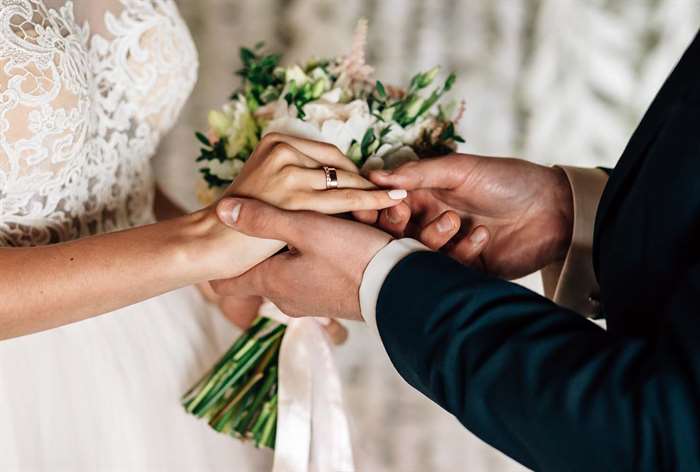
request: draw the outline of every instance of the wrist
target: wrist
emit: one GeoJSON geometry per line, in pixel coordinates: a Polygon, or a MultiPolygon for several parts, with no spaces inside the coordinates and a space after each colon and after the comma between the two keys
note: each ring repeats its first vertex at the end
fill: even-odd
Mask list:
{"type": "Polygon", "coordinates": [[[571,184],[565,172],[562,168],[556,166],[550,168],[553,178],[552,207],[558,223],[555,233],[556,242],[555,245],[556,259],[560,260],[565,258],[570,246],[572,242],[574,225],[574,199],[571,184]]]}
{"type": "Polygon", "coordinates": [[[178,233],[179,259],[191,276],[191,283],[230,278],[241,275],[277,252],[285,246],[285,242],[255,238],[242,234],[228,227],[221,222],[216,214],[210,207],[174,220],[178,225],[178,233]]]}
{"type": "Polygon", "coordinates": [[[178,267],[186,274],[188,285],[214,279],[219,273],[215,258],[215,248],[221,244],[217,241],[223,237],[218,226],[224,227],[210,210],[205,209],[170,220],[165,224],[170,224],[174,227],[173,236],[171,242],[178,267]]]}

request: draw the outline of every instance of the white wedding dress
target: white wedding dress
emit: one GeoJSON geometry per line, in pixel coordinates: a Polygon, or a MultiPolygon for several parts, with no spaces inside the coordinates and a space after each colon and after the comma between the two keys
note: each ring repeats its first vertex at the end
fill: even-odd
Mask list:
{"type": "MultiPolygon", "coordinates": [[[[154,183],[149,162],[162,137],[174,123],[195,82],[198,63],[194,44],[173,0],[80,0],[75,3],[49,0],[0,0],[0,246],[27,246],[49,244],[153,222],[152,206],[154,183]]],[[[268,468],[269,456],[213,431],[206,424],[184,413],[178,397],[214,362],[236,334],[191,288],[176,291],[101,317],[35,335],[0,342],[0,471],[248,471],[268,468]]]]}

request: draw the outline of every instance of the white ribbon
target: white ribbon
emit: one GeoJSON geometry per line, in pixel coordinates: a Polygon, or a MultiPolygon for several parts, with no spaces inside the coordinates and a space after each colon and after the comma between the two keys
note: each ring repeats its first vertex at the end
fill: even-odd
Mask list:
{"type": "Polygon", "coordinates": [[[321,325],[313,318],[292,319],[280,312],[273,304],[266,302],[261,309],[261,315],[287,324],[279,355],[278,411],[276,440],[273,472],[355,472],[349,424],[343,402],[341,381],[332,355],[331,344],[321,325]]]}

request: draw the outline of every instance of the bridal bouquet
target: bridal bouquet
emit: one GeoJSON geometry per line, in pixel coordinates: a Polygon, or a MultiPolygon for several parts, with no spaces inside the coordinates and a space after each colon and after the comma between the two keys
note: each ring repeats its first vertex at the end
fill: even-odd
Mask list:
{"type": "MultiPolygon", "coordinates": [[[[240,54],[244,66],[238,73],[243,83],[221,109],[209,112],[209,132],[196,134],[203,147],[198,160],[202,178],[197,195],[205,205],[216,201],[239,173],[263,135],[277,132],[334,144],[363,171],[395,167],[409,160],[451,153],[462,139],[456,132],[456,125],[464,111],[463,103],[444,106],[438,103],[456,82],[454,74],[435,87],[439,67],[416,74],[405,88],[389,86],[373,78],[373,69],[365,63],[367,23],[363,20],[358,25],[352,50],[348,55],[336,58],[313,59],[303,64],[280,66],[280,55],[263,53],[261,44],[252,49],[242,48],[240,54]]],[[[214,429],[241,439],[253,441],[256,446],[274,448],[277,424],[278,386],[278,366],[285,325],[262,316],[233,345],[223,357],[182,399],[187,412],[206,419],[214,429]]]]}

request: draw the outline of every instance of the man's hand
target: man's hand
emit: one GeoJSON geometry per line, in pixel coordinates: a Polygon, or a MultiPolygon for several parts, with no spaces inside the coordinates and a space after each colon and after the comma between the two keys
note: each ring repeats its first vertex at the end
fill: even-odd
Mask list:
{"type": "Polygon", "coordinates": [[[526,275],[564,257],[570,243],[573,224],[573,203],[570,186],[564,173],[559,169],[537,165],[523,160],[462,155],[453,156],[410,162],[392,172],[378,171],[370,174],[370,180],[382,187],[402,188],[410,191],[405,204],[382,212],[379,219],[379,226],[397,237],[405,235],[416,237],[432,249],[442,249],[460,262],[478,266],[492,274],[511,279],[526,275]]]}
{"type": "Polygon", "coordinates": [[[365,269],[371,260],[391,239],[389,235],[375,228],[358,223],[311,212],[293,212],[282,210],[254,200],[237,198],[223,200],[218,204],[217,213],[223,222],[237,231],[254,237],[284,241],[290,246],[290,251],[274,256],[237,278],[212,282],[213,289],[220,295],[234,295],[238,297],[263,296],[271,300],[285,313],[291,316],[322,316],[355,320],[362,320],[360,310],[359,289],[365,269]]]}

